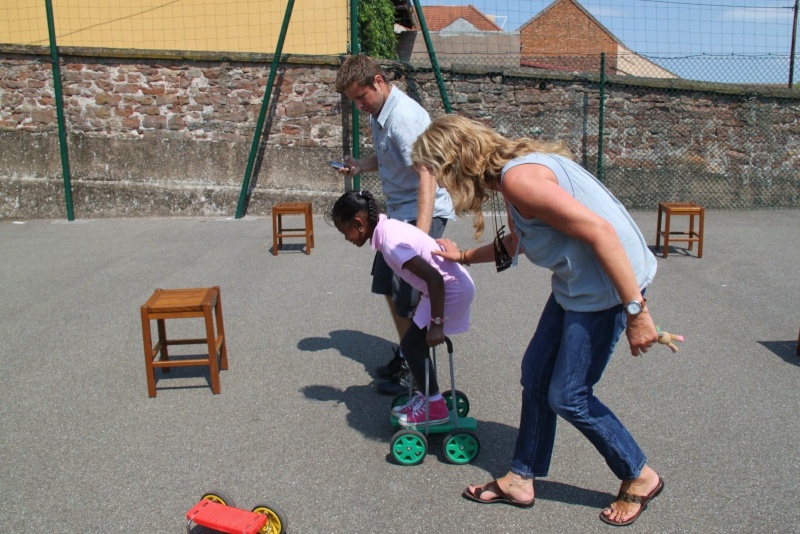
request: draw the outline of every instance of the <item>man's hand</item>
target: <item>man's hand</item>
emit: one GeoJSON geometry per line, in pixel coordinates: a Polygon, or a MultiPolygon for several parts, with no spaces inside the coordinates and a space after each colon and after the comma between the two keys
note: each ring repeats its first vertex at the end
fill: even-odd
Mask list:
{"type": "Polygon", "coordinates": [[[343,163],[348,167],[344,169],[339,169],[338,173],[350,176],[354,176],[360,173],[361,171],[358,160],[357,160],[351,155],[346,155],[344,158],[343,163]]]}

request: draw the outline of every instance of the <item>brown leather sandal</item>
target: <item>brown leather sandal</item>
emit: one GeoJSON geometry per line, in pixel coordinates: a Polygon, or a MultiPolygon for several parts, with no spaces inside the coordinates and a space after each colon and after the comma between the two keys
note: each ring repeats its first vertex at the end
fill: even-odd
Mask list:
{"type": "Polygon", "coordinates": [[[620,491],[616,499],[626,502],[640,504],[640,507],[636,514],[624,522],[618,522],[610,519],[601,511],[599,518],[605,523],[615,526],[626,526],[635,522],[643,511],[646,509],[648,502],[660,494],[664,488],[665,485],[663,480],[659,476],[659,481],[656,487],[646,496],[637,496],[621,491],[620,491]]]}
{"type": "Polygon", "coordinates": [[[476,486],[473,493],[468,486],[463,492],[462,496],[469,500],[483,504],[492,504],[501,503],[510,505],[521,508],[530,508],[534,506],[535,501],[535,497],[528,501],[523,501],[512,498],[501,489],[496,480],[481,486],[476,486]],[[481,499],[480,496],[485,491],[489,491],[496,494],[495,498],[487,499],[481,499]]]}

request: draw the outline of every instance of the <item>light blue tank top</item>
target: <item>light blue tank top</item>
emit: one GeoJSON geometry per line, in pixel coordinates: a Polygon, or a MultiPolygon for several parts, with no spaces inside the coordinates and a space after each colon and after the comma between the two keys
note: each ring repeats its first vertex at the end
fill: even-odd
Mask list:
{"type": "MultiPolygon", "coordinates": [[[[556,300],[564,309],[574,311],[600,311],[622,303],[620,297],[590,247],[585,243],[569,236],[536,218],[529,219],[522,217],[514,206],[509,204],[509,209],[518,239],[518,247],[514,258],[516,262],[521,247],[528,259],[537,265],[552,270],[552,289],[556,300]]],[[[559,185],[583,205],[610,223],[614,228],[633,267],[640,289],[647,287],[653,280],[657,266],[656,257],[650,252],[640,231],[624,207],[601,182],[575,162],[554,154],[533,153],[510,160],[502,169],[501,180],[509,169],[521,164],[540,164],[551,170],[557,178],[559,185]]]]}

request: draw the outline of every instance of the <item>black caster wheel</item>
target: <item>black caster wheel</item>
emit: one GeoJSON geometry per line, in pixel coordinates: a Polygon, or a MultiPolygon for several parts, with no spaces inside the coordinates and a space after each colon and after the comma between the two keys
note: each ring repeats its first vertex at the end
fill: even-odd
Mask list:
{"type": "Polygon", "coordinates": [[[477,456],[480,450],[479,440],[475,434],[469,431],[463,430],[456,430],[446,435],[443,441],[443,448],[446,459],[451,463],[461,465],[472,462],[477,456]]]}
{"type": "MultiPolygon", "coordinates": [[[[466,417],[470,409],[470,404],[466,394],[459,390],[455,391],[456,402],[455,404],[457,411],[458,417],[466,417]]],[[[453,409],[452,389],[442,393],[446,403],[448,410],[452,411],[453,409]]]]}
{"type": "Polygon", "coordinates": [[[268,516],[268,522],[258,534],[283,534],[287,531],[288,524],[285,513],[273,505],[267,505],[261,504],[253,508],[252,512],[262,514],[268,516]]]}
{"type": "Polygon", "coordinates": [[[390,451],[392,456],[400,465],[409,466],[418,465],[423,461],[427,451],[427,439],[421,432],[410,429],[404,429],[395,433],[390,444],[390,451]]]}

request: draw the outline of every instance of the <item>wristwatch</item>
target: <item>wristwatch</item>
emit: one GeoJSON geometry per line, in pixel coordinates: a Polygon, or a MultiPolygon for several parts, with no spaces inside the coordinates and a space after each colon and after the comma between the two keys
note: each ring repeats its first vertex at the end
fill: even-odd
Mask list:
{"type": "Polygon", "coordinates": [[[430,322],[436,325],[442,325],[444,321],[442,317],[432,317],[430,322]]]}
{"type": "Polygon", "coordinates": [[[625,305],[625,310],[627,314],[634,317],[639,315],[644,309],[646,301],[644,298],[641,302],[637,301],[631,301],[625,305]]]}

